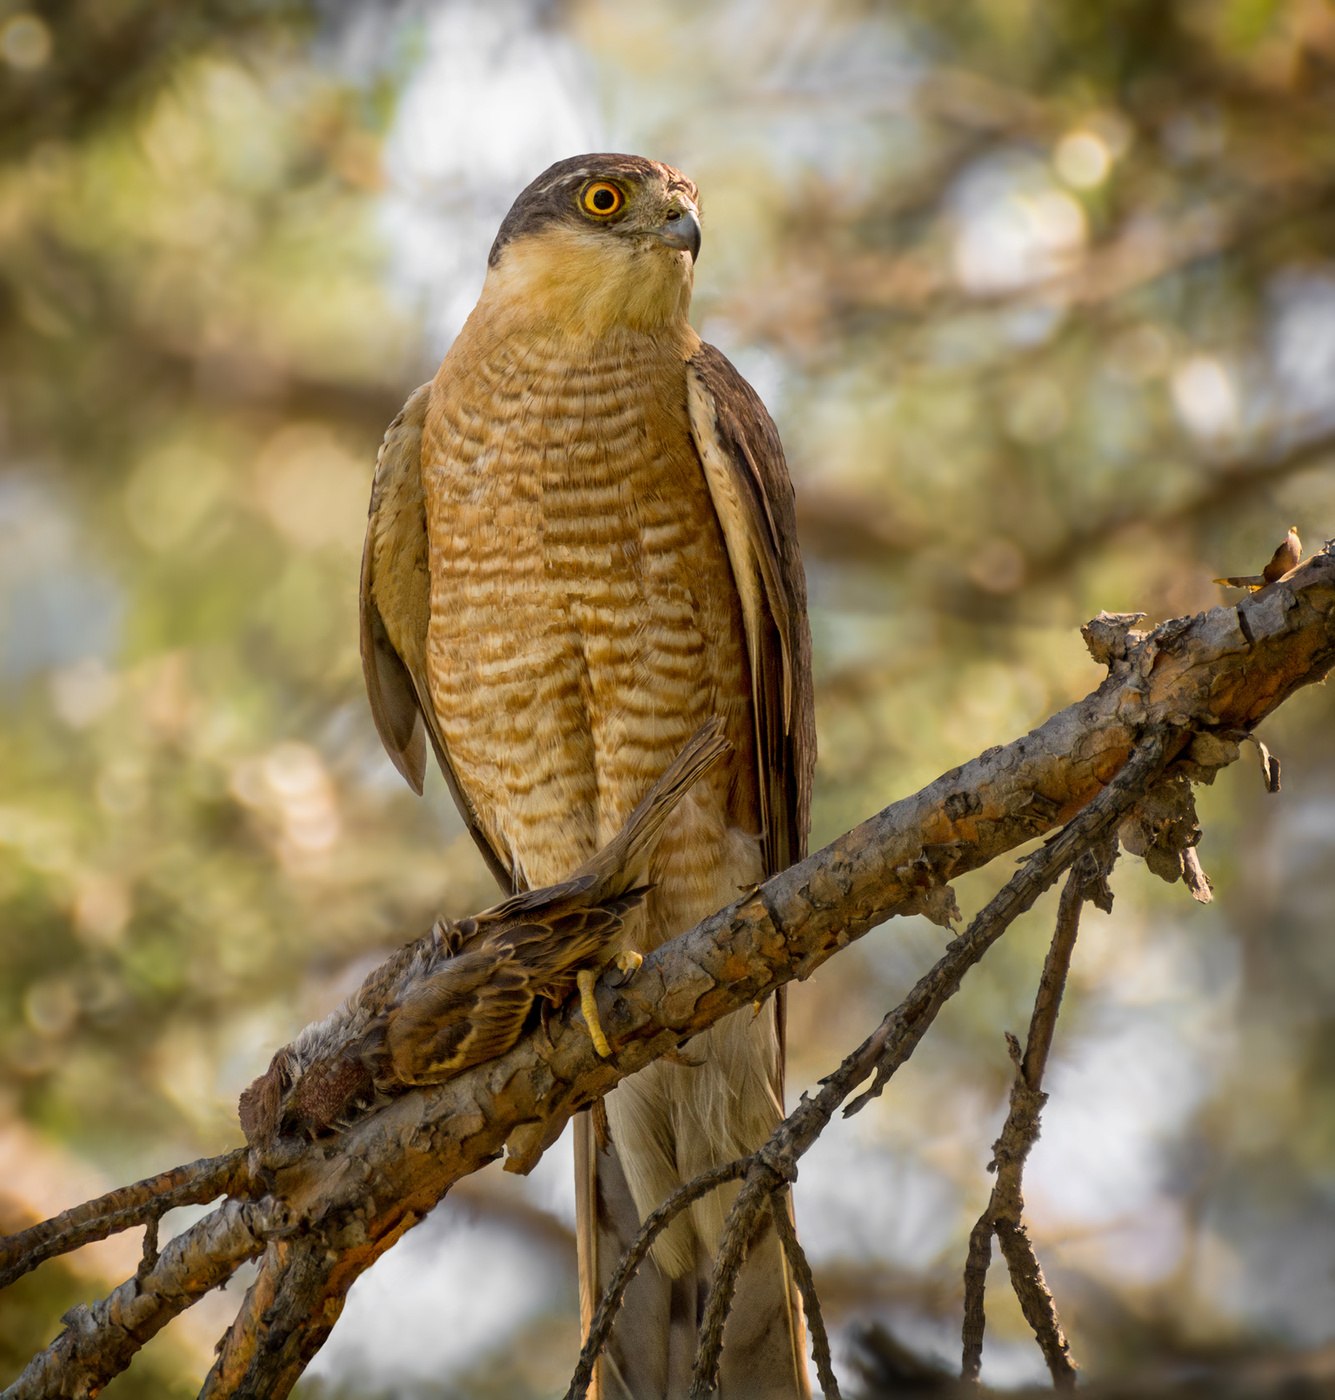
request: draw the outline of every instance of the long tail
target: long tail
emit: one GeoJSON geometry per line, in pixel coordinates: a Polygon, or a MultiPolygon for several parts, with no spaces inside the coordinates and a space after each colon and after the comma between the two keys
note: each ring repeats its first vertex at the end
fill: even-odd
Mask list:
{"type": "MultiPolygon", "coordinates": [[[[783,999],[777,997],[757,1013],[748,1009],[729,1016],[688,1045],[683,1063],[655,1062],[618,1086],[602,1110],[580,1115],[576,1123],[576,1176],[581,1316],[586,1331],[612,1272],[640,1229],[642,1217],[674,1183],[757,1149],[782,1117],[783,999]]],[[[727,1187],[674,1221],[629,1286],[590,1394],[601,1400],[684,1400],[689,1391],[701,1319],[724,1216],[736,1191],[727,1187]]],[[[799,1297],[772,1223],[767,1225],[753,1244],[740,1276],[724,1335],[719,1395],[724,1400],[807,1400],[805,1334],[799,1297]]],[[[720,724],[703,726],[641,802],[616,838],[580,872],[607,881],[637,879],[684,791],[727,749],[720,724]]],[[[738,885],[763,873],[716,868],[703,899],[705,912],[735,897],[738,885]]]]}
{"type": "MultiPolygon", "coordinates": [[[[684,1400],[689,1394],[698,1336],[718,1245],[718,1235],[677,1217],[688,1226],[689,1256],[684,1270],[662,1264],[651,1254],[631,1281],[589,1393],[598,1400],[684,1400]]],[[[799,1295],[772,1223],[767,1223],[752,1245],[740,1275],[725,1329],[717,1400],[808,1400],[805,1329],[799,1295]]],[[[641,1217],[627,1179],[622,1156],[636,1147],[592,1112],[577,1117],[575,1142],[581,1319],[585,1335],[610,1276],[640,1228],[641,1217]]],[[[687,1145],[687,1124],[680,1120],[702,1075],[719,1074],[729,1081],[738,1061],[777,1050],[773,1010],[767,1005],[758,1017],[748,1010],[734,1014],[691,1042],[685,1054],[701,1061],[698,1066],[657,1063],[658,1074],[647,1095],[648,1102],[662,1110],[681,1149],[687,1145]]],[[[680,1164],[683,1181],[738,1154],[735,1146],[719,1151],[700,1135],[692,1137],[680,1164]]],[[[737,1189],[725,1186],[714,1203],[719,1217],[725,1216],[737,1189]]],[[[643,1071],[613,1092],[619,1093],[645,1076],[643,1071]]]]}

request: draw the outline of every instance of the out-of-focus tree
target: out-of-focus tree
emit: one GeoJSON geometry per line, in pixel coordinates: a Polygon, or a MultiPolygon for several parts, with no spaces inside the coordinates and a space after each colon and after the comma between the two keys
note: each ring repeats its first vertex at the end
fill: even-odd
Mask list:
{"type": "MultiPolygon", "coordinates": [[[[1117,4],[597,3],[348,7],[236,1],[196,8],[69,2],[0,7],[0,950],[0,1229],[90,1195],[89,1172],[128,1177],[233,1143],[235,1095],[283,1041],[351,984],[391,931],[487,904],[490,887],[442,792],[416,802],[380,755],[361,695],[353,614],[363,515],[378,434],[473,298],[498,214],[532,173],[576,147],[644,150],[687,168],[704,191],[707,225],[695,319],[764,392],[782,428],[797,483],[820,670],[817,841],[989,744],[1011,738],[1095,683],[1074,629],[1102,607],[1169,617],[1220,601],[1212,576],[1258,570],[1291,522],[1311,545],[1335,532],[1335,126],[1335,13],[1321,0],[1117,4]]],[[[1124,868],[1112,921],[1086,929],[1048,1083],[1054,1097],[1029,1177],[1029,1209],[1081,1360],[1109,1376],[1162,1357],[1329,1342],[1335,961],[1326,932],[1335,898],[1335,725],[1319,691],[1285,708],[1266,737],[1288,766],[1278,800],[1234,767],[1203,800],[1204,858],[1220,897],[1208,911],[1124,868]]],[[[981,1204],[1010,1069],[999,1030],[1021,1026],[1041,952],[1039,925],[998,946],[889,1095],[807,1159],[796,1205],[833,1320],[883,1323],[922,1351],[953,1350],[965,1235],[981,1204]]],[[[524,1292],[532,1278],[572,1277],[562,1162],[526,1189],[481,1178],[428,1239],[408,1242],[355,1292],[326,1394],[403,1394],[448,1368],[463,1395],[545,1394],[562,1384],[575,1350],[573,1293],[524,1292]],[[442,1351],[430,1320],[463,1305],[456,1279],[468,1257],[480,1342],[442,1351]],[[374,1362],[376,1298],[389,1293],[406,1360],[400,1376],[374,1362]]],[[[902,923],[850,950],[793,999],[791,1091],[826,1071],[936,952],[938,932],[902,923]]],[[[5,1296],[0,1362],[10,1372],[88,1281],[54,1263],[5,1296]]],[[[190,1394],[204,1336],[179,1326],[176,1353],[140,1361],[112,1395],[190,1394]]],[[[985,1374],[1000,1382],[1039,1370],[1018,1317],[1004,1319],[985,1374]]],[[[986,872],[961,884],[966,905],[998,882],[986,872]]]]}

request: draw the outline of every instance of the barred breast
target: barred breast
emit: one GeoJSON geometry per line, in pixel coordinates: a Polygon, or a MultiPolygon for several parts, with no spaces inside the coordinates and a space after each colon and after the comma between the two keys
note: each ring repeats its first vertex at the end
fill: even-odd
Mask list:
{"type": "Polygon", "coordinates": [[[591,343],[554,333],[476,341],[465,329],[440,370],[421,461],[431,549],[431,600],[427,666],[432,701],[460,782],[477,807],[485,831],[528,886],[560,880],[614,834],[640,797],[698,726],[713,714],[721,717],[735,753],[688,796],[660,848],[644,941],[650,947],[736,895],[737,886],[760,877],[750,683],[739,599],[687,417],[683,344],[624,331],[591,343]]]}
{"type": "MultiPolygon", "coordinates": [[[[688,424],[685,360],[696,344],[623,332],[593,342],[549,335],[473,337],[467,326],[440,368],[421,458],[431,558],[431,600],[426,662],[430,694],[455,771],[490,841],[529,887],[561,880],[608,840],[693,732],[711,716],[720,716],[734,751],[687,794],[668,823],[648,872],[655,888],[623,936],[646,953],[763,879],[752,697],[741,606],[720,528],[688,424]]],[[[780,1116],[780,1050],[774,1017],[741,1012],[721,1021],[697,1041],[698,1068],[655,1062],[617,1087],[606,1101],[612,1139],[641,1219],[683,1179],[757,1147],[780,1116]]],[[[655,1259],[671,1277],[684,1277],[715,1246],[729,1197],[715,1192],[673,1223],[655,1245],[655,1259]]]]}

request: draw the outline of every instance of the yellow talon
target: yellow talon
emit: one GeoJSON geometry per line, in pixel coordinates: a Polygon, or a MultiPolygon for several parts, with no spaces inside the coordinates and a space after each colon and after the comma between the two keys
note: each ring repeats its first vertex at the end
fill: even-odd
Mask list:
{"type": "Polygon", "coordinates": [[[599,1019],[594,991],[597,978],[597,970],[587,968],[577,972],[577,983],[580,999],[580,1005],[595,1049],[602,1058],[611,1058],[612,1051],[604,1033],[599,1019]]]}
{"type": "Polygon", "coordinates": [[[630,974],[639,970],[644,960],[644,955],[635,949],[624,949],[615,957],[615,965],[624,974],[630,974]]]}

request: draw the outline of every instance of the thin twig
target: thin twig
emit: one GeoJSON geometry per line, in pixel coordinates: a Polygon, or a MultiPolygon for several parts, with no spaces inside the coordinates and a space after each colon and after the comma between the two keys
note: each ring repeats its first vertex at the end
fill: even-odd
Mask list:
{"type": "Polygon", "coordinates": [[[141,1279],[145,1278],[157,1262],[160,1255],[160,1236],[161,1214],[156,1212],[146,1218],[140,1262],[136,1271],[136,1278],[141,1279]]]}
{"type": "Polygon", "coordinates": [[[1006,1260],[1012,1285],[1022,1310],[1034,1333],[1052,1377],[1054,1390],[1073,1390],[1076,1384],[1077,1368],[1071,1356],[1068,1342],[1060,1325],[1054,1300],[1045,1280],[1034,1248],[1022,1221],[998,1220],[994,1226],[1001,1251],[1006,1260]]]}
{"type": "Polygon", "coordinates": [[[964,1289],[961,1378],[967,1383],[977,1384],[979,1378],[986,1323],[985,1301],[986,1279],[991,1260],[991,1246],[994,1233],[992,1223],[985,1210],[970,1232],[963,1277],[964,1289]]]}
{"type": "Polygon", "coordinates": [[[679,1187],[646,1218],[634,1240],[622,1257],[604,1289],[564,1400],[583,1400],[591,1382],[595,1364],[606,1344],[614,1321],[630,1281],[648,1254],[656,1238],[673,1219],[694,1202],[718,1187],[744,1175],[751,1161],[749,1157],[733,1161],[701,1174],[679,1187]]]}
{"type": "Polygon", "coordinates": [[[234,1193],[248,1177],[247,1149],[239,1148],[220,1156],[196,1160],[112,1191],[0,1240],[0,1290],[9,1285],[48,1259],[139,1225],[148,1225],[172,1207],[206,1203],[222,1195],[234,1193]]]}
{"type": "Polygon", "coordinates": [[[705,1309],[701,1322],[689,1400],[705,1400],[717,1387],[724,1327],[731,1308],[738,1276],[754,1242],[764,1227],[774,1193],[773,1171],[760,1163],[761,1153],[752,1158],[747,1178],[729,1213],[715,1262],[705,1309]]]}
{"type": "Polygon", "coordinates": [[[809,1261],[800,1243],[789,1214],[786,1195],[775,1192],[772,1198],[771,1211],[775,1226],[801,1297],[812,1339],[812,1349],[817,1368],[818,1378],[826,1400],[842,1400],[832,1363],[829,1340],[809,1261]]]}
{"type": "Polygon", "coordinates": [[[1107,892],[1106,877],[1116,853],[1114,848],[1099,854],[1088,850],[1073,867],[1060,896],[1053,937],[1041,973],[1020,1070],[1029,1088],[1036,1092],[1041,1090],[1078,933],[1083,903],[1093,901],[1106,912],[1111,910],[1111,895],[1107,892]]]}
{"type": "Polygon", "coordinates": [[[946,1000],[957,991],[964,973],[974,965],[1019,915],[1027,910],[1090,845],[1106,836],[1147,789],[1169,752],[1171,731],[1167,726],[1153,730],[1144,738],[1117,776],[1071,821],[1034,853],[971,923],[889,1017],[884,1049],[878,1058],[874,1084],[845,1110],[846,1116],[854,1114],[879,1094],[895,1071],[908,1059],[946,1000]]]}
{"type": "Polygon", "coordinates": [[[1046,1099],[1042,1085],[1085,901],[1090,900],[1106,910],[1112,905],[1105,878],[1115,856],[1115,845],[1105,839],[1098,850],[1086,849],[1073,865],[1059,901],[1054,934],[1042,969],[1023,1055],[1015,1038],[1008,1036],[1016,1072],[1007,1119],[994,1146],[992,1166],[998,1173],[986,1207],[971,1231],[964,1272],[965,1301],[962,1334],[961,1379],[976,1384],[979,1376],[985,1328],[984,1294],[992,1234],[996,1234],[1010,1274],[1012,1286],[1043,1353],[1056,1389],[1073,1388],[1077,1372],[1040,1264],[1023,1223],[1023,1168],[1039,1132],[1041,1111],[1046,1099]]]}

